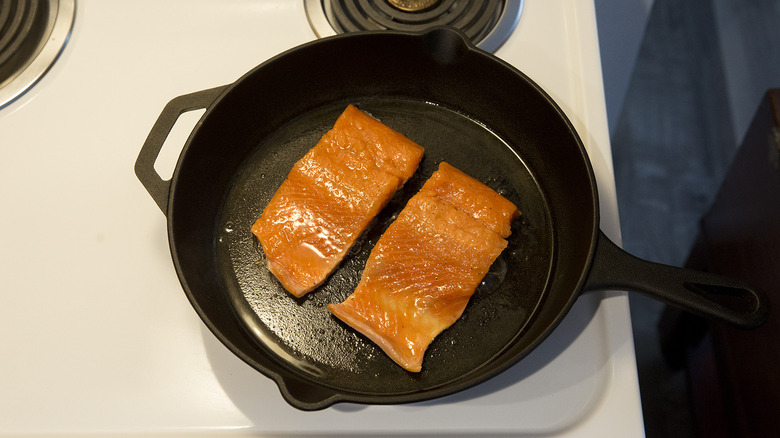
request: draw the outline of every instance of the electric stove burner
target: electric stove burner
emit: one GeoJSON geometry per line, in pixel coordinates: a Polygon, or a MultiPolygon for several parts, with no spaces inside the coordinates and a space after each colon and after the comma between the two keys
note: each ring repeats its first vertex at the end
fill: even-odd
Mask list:
{"type": "Polygon", "coordinates": [[[0,108],[14,100],[36,83],[55,61],[65,44],[71,29],[75,10],[75,0],[3,0],[0,4],[0,108]]]}
{"type": "Polygon", "coordinates": [[[318,37],[322,37],[335,34],[369,30],[421,31],[433,26],[444,25],[460,29],[479,47],[487,51],[494,51],[505,41],[514,29],[522,10],[523,0],[305,0],[305,9],[311,25],[318,37]]]}

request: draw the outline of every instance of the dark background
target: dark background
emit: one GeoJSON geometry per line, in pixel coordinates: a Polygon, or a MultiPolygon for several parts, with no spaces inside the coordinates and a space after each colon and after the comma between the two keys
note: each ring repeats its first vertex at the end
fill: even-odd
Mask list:
{"type": "MultiPolygon", "coordinates": [[[[652,8],[622,109],[615,124],[610,128],[624,248],[635,255],[649,260],[680,266],[684,264],[696,236],[699,219],[709,208],[744,134],[744,121],[753,117],[745,108],[757,108],[763,96],[756,90],[780,86],[780,2],[768,0],[655,0],[652,8]],[[743,92],[739,80],[752,87],[752,92],[743,92]]],[[[664,305],[631,293],[630,300],[640,384],[647,437],[697,437],[685,370],[671,369],[661,356],[657,325],[664,305]]]]}

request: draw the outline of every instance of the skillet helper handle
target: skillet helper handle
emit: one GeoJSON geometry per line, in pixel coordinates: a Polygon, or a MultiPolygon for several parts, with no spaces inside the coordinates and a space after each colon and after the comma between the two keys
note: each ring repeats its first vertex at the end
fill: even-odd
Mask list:
{"type": "Polygon", "coordinates": [[[163,180],[154,168],[156,161],[167,137],[178,119],[183,113],[194,110],[208,108],[228,86],[221,86],[176,97],[169,102],[164,108],[153,126],[142,147],[135,164],[135,173],[138,178],[162,211],[166,215],[170,190],[171,180],[163,180]]]}
{"type": "Polygon", "coordinates": [[[728,277],[656,263],[640,259],[621,249],[600,231],[592,265],[583,291],[610,289],[626,290],[638,292],[671,305],[701,316],[722,320],[741,328],[756,328],[764,322],[768,313],[768,303],[764,294],[743,281],[728,277]]]}

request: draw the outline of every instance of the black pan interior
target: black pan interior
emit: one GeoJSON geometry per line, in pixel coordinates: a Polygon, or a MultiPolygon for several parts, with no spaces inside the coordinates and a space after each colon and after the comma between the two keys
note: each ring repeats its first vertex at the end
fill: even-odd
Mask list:
{"type": "Polygon", "coordinates": [[[253,332],[260,333],[263,344],[273,343],[284,359],[323,383],[352,391],[376,393],[404,393],[440,386],[478,368],[503,350],[521,330],[539,302],[547,280],[551,261],[552,233],[550,217],[543,194],[520,158],[488,129],[458,113],[428,103],[402,99],[373,99],[355,103],[361,108],[425,147],[426,153],[418,171],[383,211],[333,276],[314,292],[295,300],[266,269],[262,251],[249,230],[295,161],[305,154],[330,127],[346,105],[338,103],[307,115],[289,124],[262,143],[240,172],[225,202],[218,257],[224,264],[223,272],[236,306],[243,308],[244,323],[251,325],[253,332]],[[483,181],[517,204],[524,214],[515,225],[508,248],[496,262],[475,295],[460,322],[438,337],[428,350],[423,373],[409,373],[396,365],[372,343],[333,317],[325,308],[326,304],[343,301],[356,287],[371,249],[392,220],[443,160],[483,181]]]}
{"type": "Polygon", "coordinates": [[[330,393],[351,401],[388,402],[430,398],[476,384],[519,360],[552,330],[575,300],[589,262],[598,222],[597,203],[592,173],[579,138],[556,105],[528,78],[495,58],[471,47],[455,32],[439,31],[421,35],[379,33],[336,37],[311,43],[265,63],[236,82],[207,112],[183,152],[173,180],[168,216],[172,255],[186,293],[205,323],[233,352],[278,382],[287,397],[298,398],[304,409],[330,393]],[[518,205],[524,214],[514,227],[510,243],[472,300],[460,321],[437,338],[428,350],[422,373],[408,373],[390,361],[376,346],[333,318],[325,308],[328,303],[341,301],[353,291],[371,248],[391,220],[443,160],[488,184],[518,205]],[[350,102],[421,144],[427,151],[418,171],[383,212],[331,278],[316,291],[297,301],[266,270],[263,255],[249,229],[292,166],[327,130],[350,102]]]}

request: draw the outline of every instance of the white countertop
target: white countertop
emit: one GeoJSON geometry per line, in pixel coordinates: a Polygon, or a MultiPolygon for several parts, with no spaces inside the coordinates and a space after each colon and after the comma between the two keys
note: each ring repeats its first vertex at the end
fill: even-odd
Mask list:
{"type": "MultiPolygon", "coordinates": [[[[288,433],[381,435],[394,433],[582,437],[627,437],[644,436],[627,296],[622,292],[595,293],[580,298],[562,324],[543,345],[509,371],[473,389],[432,402],[397,406],[338,405],[319,412],[300,412],[285,404],[274,383],[233,356],[203,325],[182,292],[170,258],[164,217],[134,175],[133,164],[145,138],[166,102],[179,95],[229,83],[273,55],[315,38],[299,1],[204,0],[78,1],[73,37],[59,61],[34,89],[0,112],[0,226],[6,233],[0,253],[3,304],[0,308],[3,358],[0,362],[0,435],[120,434],[129,435],[204,435],[259,436],[288,433]]],[[[593,4],[584,0],[527,0],[516,31],[496,54],[533,78],[560,104],[582,136],[596,173],[601,202],[602,230],[619,242],[619,226],[593,4]]]]}

